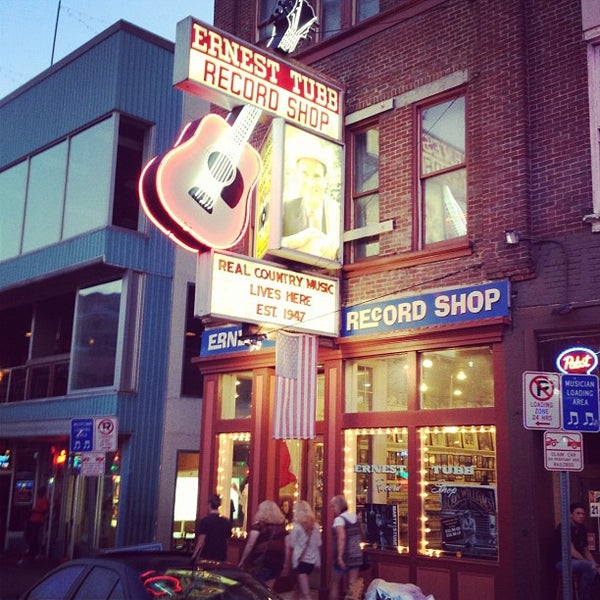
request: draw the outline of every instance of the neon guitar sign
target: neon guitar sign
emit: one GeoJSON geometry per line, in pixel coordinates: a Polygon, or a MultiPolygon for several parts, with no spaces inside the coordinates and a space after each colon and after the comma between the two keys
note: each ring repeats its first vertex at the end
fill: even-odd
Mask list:
{"type": "MultiPolygon", "coordinates": [[[[156,157],[146,165],[140,178],[139,193],[141,203],[150,220],[163,232],[189,251],[232,248],[245,234],[249,219],[249,199],[261,169],[260,155],[248,142],[263,110],[247,103],[235,118],[232,112],[227,120],[212,113],[186,126],[172,148],[162,156],[156,157]]],[[[273,28],[267,45],[290,54],[309,35],[317,20],[313,10],[306,0],[289,0],[280,3],[270,20],[273,28]]]]}

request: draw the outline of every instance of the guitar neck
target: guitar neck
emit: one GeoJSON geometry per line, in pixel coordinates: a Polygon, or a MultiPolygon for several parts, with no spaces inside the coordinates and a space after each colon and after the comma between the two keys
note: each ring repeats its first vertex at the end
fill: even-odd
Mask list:
{"type": "Polygon", "coordinates": [[[237,149],[239,154],[243,150],[244,146],[248,141],[262,113],[262,109],[249,105],[245,105],[240,112],[237,117],[231,128],[231,140],[233,143],[233,147],[237,149]]]}

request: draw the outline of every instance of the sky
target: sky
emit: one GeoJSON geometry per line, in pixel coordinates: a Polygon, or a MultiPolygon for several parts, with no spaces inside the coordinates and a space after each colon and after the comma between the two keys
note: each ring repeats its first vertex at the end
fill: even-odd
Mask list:
{"type": "Polygon", "coordinates": [[[4,97],[43,71],[51,65],[54,46],[54,64],[61,59],[119,20],[123,19],[170,40],[175,41],[176,24],[189,15],[212,24],[214,0],[60,0],[60,11],[58,11],[59,0],[0,0],[0,99],[4,97]],[[59,15],[57,28],[57,11],[59,15]],[[54,43],[55,27],[56,39],[54,43]]]}

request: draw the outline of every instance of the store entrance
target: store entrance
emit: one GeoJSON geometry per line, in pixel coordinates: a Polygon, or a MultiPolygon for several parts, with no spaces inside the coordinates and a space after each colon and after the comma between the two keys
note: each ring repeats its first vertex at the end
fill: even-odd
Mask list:
{"type": "Polygon", "coordinates": [[[291,522],[293,515],[293,503],[299,500],[307,500],[313,509],[318,521],[322,522],[323,502],[323,439],[321,435],[311,440],[277,440],[277,459],[279,463],[278,474],[278,503],[287,520],[291,522]]]}

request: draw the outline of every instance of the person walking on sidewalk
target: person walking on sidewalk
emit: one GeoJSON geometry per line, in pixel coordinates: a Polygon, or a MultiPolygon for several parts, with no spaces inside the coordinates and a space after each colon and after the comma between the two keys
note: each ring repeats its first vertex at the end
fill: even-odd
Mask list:
{"type": "Polygon", "coordinates": [[[291,569],[298,576],[294,598],[298,600],[311,600],[310,582],[309,577],[315,568],[321,565],[320,549],[322,542],[322,538],[320,528],[310,504],[305,499],[297,502],[294,508],[293,527],[290,533],[286,538],[286,559],[283,574],[288,575],[291,569]]]}
{"type": "Polygon", "coordinates": [[[193,554],[193,559],[199,558],[208,560],[223,561],[227,561],[227,547],[228,541],[231,536],[232,529],[231,520],[219,514],[219,508],[221,505],[221,498],[215,494],[211,494],[208,499],[209,510],[208,515],[202,518],[199,522],[196,529],[196,542],[193,554]]]}
{"type": "Polygon", "coordinates": [[[40,555],[41,549],[41,534],[50,509],[50,503],[47,494],[47,488],[43,486],[39,488],[36,501],[30,515],[25,524],[25,538],[27,545],[27,550],[24,559],[18,562],[22,565],[24,561],[33,561],[40,555]]]}

